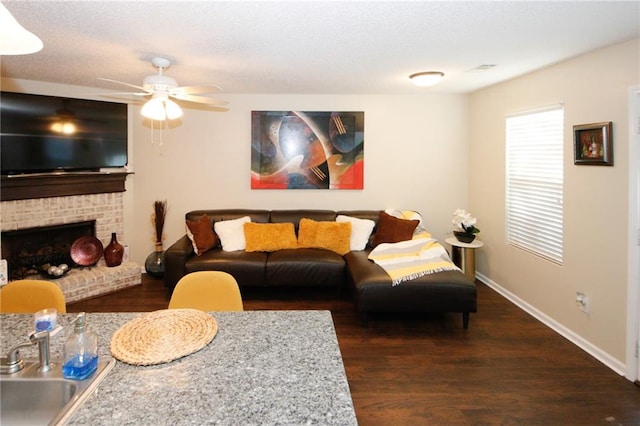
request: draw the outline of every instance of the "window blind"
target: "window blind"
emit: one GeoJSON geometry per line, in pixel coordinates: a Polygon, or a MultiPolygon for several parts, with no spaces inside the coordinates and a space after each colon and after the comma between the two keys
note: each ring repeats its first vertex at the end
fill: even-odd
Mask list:
{"type": "Polygon", "coordinates": [[[559,105],[552,108],[506,117],[506,128],[507,161],[506,168],[506,234],[508,243],[521,248],[558,263],[562,265],[563,257],[563,108],[559,105]]]}

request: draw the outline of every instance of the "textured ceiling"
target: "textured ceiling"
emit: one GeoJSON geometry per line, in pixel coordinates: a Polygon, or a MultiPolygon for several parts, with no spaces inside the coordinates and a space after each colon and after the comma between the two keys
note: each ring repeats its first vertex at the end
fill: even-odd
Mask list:
{"type": "Polygon", "coordinates": [[[636,1],[538,2],[456,2],[300,1],[296,2],[194,1],[2,1],[19,22],[44,40],[44,49],[36,54],[1,57],[1,73],[3,77],[43,81],[117,90],[123,88],[96,79],[101,76],[140,85],[145,76],[155,72],[149,60],[154,56],[166,56],[174,62],[167,72],[182,85],[216,83],[223,87],[223,93],[336,94],[406,94],[432,92],[467,92],[502,81],[589,51],[640,36],[640,3],[636,1]],[[445,79],[433,88],[417,88],[409,83],[408,74],[428,70],[444,71],[445,79]],[[496,66],[483,71],[474,70],[485,63],[496,66]]]}

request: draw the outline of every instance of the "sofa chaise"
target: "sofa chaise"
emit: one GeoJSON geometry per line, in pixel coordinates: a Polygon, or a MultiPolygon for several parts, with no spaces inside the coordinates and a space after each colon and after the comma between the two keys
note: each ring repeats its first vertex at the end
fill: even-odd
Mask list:
{"type": "MultiPolygon", "coordinates": [[[[463,328],[468,329],[469,313],[477,311],[477,292],[475,283],[458,270],[441,271],[421,276],[393,286],[391,278],[384,269],[368,258],[375,241],[382,212],[378,210],[333,211],[329,210],[281,210],[224,209],[220,210],[197,210],[186,213],[187,233],[165,251],[165,285],[172,290],[182,276],[192,272],[207,270],[217,270],[229,273],[235,277],[241,289],[249,287],[333,287],[339,290],[347,287],[351,289],[357,311],[362,315],[363,324],[367,323],[367,314],[374,312],[457,312],[463,314],[463,328]],[[330,226],[339,216],[374,221],[370,237],[362,250],[343,249],[339,250],[296,245],[295,239],[301,240],[300,227],[309,223],[318,223],[330,226]],[[294,241],[267,251],[249,250],[249,237],[233,248],[229,237],[223,237],[223,226],[243,219],[254,224],[280,224],[291,227],[294,241]],[[198,254],[197,240],[191,231],[195,223],[214,236],[213,246],[198,254]]],[[[316,235],[321,239],[324,235],[316,235]]]]}

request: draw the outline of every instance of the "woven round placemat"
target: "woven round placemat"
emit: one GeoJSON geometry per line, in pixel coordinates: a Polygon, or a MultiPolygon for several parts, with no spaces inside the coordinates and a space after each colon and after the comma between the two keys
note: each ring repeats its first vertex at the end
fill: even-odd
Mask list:
{"type": "Polygon", "coordinates": [[[193,309],[166,309],[148,313],[134,319],[119,328],[112,337],[110,347],[112,355],[117,359],[128,364],[139,365],[153,365],[165,363],[191,354],[200,350],[212,341],[218,330],[217,321],[210,315],[202,311],[193,309]]]}

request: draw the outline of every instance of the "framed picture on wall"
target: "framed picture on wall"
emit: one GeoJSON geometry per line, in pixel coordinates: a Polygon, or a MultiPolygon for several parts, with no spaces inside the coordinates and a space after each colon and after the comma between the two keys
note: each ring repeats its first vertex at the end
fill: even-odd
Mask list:
{"type": "Polygon", "coordinates": [[[251,111],[251,189],[364,189],[363,173],[364,167],[364,112],[326,111],[251,111]]]}
{"type": "Polygon", "coordinates": [[[574,136],[574,164],[579,165],[596,165],[613,166],[613,151],[612,122],[600,122],[573,126],[574,136]]]}

